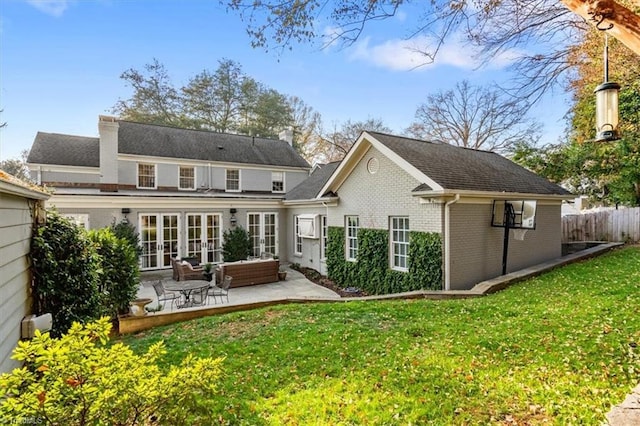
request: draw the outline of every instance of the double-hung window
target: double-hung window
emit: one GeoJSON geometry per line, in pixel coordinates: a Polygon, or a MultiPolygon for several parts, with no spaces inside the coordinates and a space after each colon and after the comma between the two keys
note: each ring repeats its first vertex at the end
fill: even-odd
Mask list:
{"type": "Polygon", "coordinates": [[[179,171],[179,189],[186,190],[195,190],[195,167],[180,166],[179,171]]]}
{"type": "Polygon", "coordinates": [[[358,252],[358,242],[359,216],[346,216],[345,220],[346,222],[346,257],[348,261],[356,261],[358,252]]]}
{"type": "Polygon", "coordinates": [[[300,235],[300,231],[299,216],[297,215],[295,216],[294,235],[294,247],[295,245],[294,254],[297,255],[302,255],[303,245],[303,239],[300,235]]]}
{"type": "Polygon", "coordinates": [[[137,187],[145,189],[156,189],[156,164],[138,163],[138,172],[137,187]]]}
{"type": "Polygon", "coordinates": [[[233,192],[240,192],[240,169],[226,169],[226,191],[233,192]]]}
{"type": "Polygon", "coordinates": [[[282,172],[272,172],[272,192],[276,192],[280,193],[284,192],[284,173],[282,172]]]}
{"type": "Polygon", "coordinates": [[[391,268],[395,270],[404,271],[408,270],[409,237],[409,217],[390,217],[390,234],[391,268]]]}
{"type": "Polygon", "coordinates": [[[321,248],[320,246],[321,253],[320,258],[325,260],[326,256],[327,238],[328,233],[327,222],[327,216],[322,214],[321,219],[321,248]]]}

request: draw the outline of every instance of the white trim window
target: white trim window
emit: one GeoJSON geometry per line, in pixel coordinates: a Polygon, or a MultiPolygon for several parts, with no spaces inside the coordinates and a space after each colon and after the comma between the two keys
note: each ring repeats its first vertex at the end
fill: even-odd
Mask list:
{"type": "Polygon", "coordinates": [[[351,261],[356,261],[358,252],[358,239],[357,241],[359,226],[359,216],[345,216],[346,248],[346,260],[351,261]]]}
{"type": "Polygon", "coordinates": [[[390,217],[390,252],[391,269],[407,272],[408,270],[409,240],[409,217],[390,217]]]}
{"type": "Polygon", "coordinates": [[[79,213],[68,213],[66,214],[62,214],[62,216],[66,218],[75,224],[85,229],[89,229],[89,214],[79,213]]]}
{"type": "Polygon", "coordinates": [[[277,193],[281,193],[285,192],[285,176],[284,172],[275,172],[275,171],[271,173],[272,181],[272,192],[277,193]]]}
{"type": "Polygon", "coordinates": [[[195,190],[195,181],[196,183],[195,174],[195,167],[191,166],[179,166],[179,190],[195,190]]]}
{"type": "Polygon", "coordinates": [[[146,189],[156,189],[156,172],[157,172],[155,164],[143,163],[137,163],[137,188],[146,189]]]}
{"type": "Polygon", "coordinates": [[[326,250],[328,239],[328,235],[327,216],[325,215],[321,215],[321,246],[320,250],[321,250],[320,256],[321,260],[327,259],[326,258],[326,250]]]}
{"type": "Polygon", "coordinates": [[[300,234],[300,216],[296,215],[295,214],[294,221],[294,254],[297,255],[302,255],[303,245],[303,239],[301,235],[300,234]]]}
{"type": "Polygon", "coordinates": [[[240,192],[240,169],[226,169],[226,179],[225,177],[226,184],[225,188],[227,192],[240,192]]]}

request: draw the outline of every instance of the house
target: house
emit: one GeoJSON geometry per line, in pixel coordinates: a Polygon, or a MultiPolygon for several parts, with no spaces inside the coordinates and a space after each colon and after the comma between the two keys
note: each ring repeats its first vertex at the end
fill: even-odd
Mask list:
{"type": "Polygon", "coordinates": [[[62,214],[72,218],[87,228],[101,228],[122,220],[131,220],[139,231],[142,245],[141,270],[170,268],[170,258],[178,256],[195,256],[203,262],[221,262],[222,232],[232,226],[240,225],[250,232],[254,241],[254,255],[269,251],[277,256],[287,243],[280,239],[280,229],[286,229],[282,200],[288,190],[296,186],[308,177],[310,166],[293,148],[291,134],[283,133],[286,141],[130,122],[100,115],[98,125],[99,137],[95,138],[38,132],[27,160],[34,180],[55,190],[50,202],[62,214]]]}
{"type": "Polygon", "coordinates": [[[44,210],[44,202],[50,195],[32,185],[28,184],[0,170],[0,296],[0,334],[2,338],[0,342],[0,373],[9,371],[20,366],[19,362],[13,360],[10,356],[21,337],[21,322],[23,318],[31,313],[31,278],[29,254],[33,227],[44,210]]]}
{"type": "Polygon", "coordinates": [[[142,269],[168,268],[173,256],[196,255],[203,262],[220,262],[220,239],[223,231],[239,224],[249,230],[254,240],[254,256],[267,251],[285,260],[318,270],[345,286],[354,284],[376,294],[415,289],[455,290],[472,288],[474,283],[561,256],[560,211],[562,201],[573,197],[568,192],[495,153],[478,151],[373,132],[363,132],[342,161],[311,168],[297,153],[290,142],[129,122],[101,115],[99,122],[99,138],[38,133],[27,161],[37,181],[56,189],[49,203],[90,228],[102,227],[127,218],[137,225],[144,251],[141,260],[142,269]]]}
{"type": "Polygon", "coordinates": [[[363,132],[343,160],[313,173],[309,179],[286,195],[284,203],[289,208],[290,238],[295,238],[294,228],[302,221],[315,220],[318,240],[314,244],[299,238],[290,246],[289,259],[298,259],[300,264],[320,270],[343,284],[359,285],[375,292],[386,292],[424,288],[452,290],[468,289],[480,281],[501,275],[504,267],[511,272],[561,256],[561,203],[573,197],[569,192],[497,154],[372,132],[363,132]],[[524,228],[505,232],[503,221],[505,204],[520,206],[512,227],[524,228]],[[332,236],[341,240],[332,246],[332,236]]]}

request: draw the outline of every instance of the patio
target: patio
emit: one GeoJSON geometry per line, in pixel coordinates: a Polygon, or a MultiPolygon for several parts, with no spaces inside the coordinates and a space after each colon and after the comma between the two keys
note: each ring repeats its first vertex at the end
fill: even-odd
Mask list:
{"type": "MultiPolygon", "coordinates": [[[[182,312],[187,311],[200,310],[226,306],[250,305],[256,303],[293,298],[319,298],[340,299],[339,295],[324,287],[313,283],[305,278],[302,273],[286,267],[287,275],[286,280],[265,284],[233,288],[229,289],[229,302],[220,303],[220,298],[214,304],[212,299],[210,304],[178,309],[174,306],[172,310],[168,303],[163,310],[155,313],[155,315],[163,315],[178,311],[182,312]]],[[[157,297],[152,286],[153,282],[159,280],[172,281],[172,270],[159,271],[145,272],[141,273],[141,284],[137,298],[149,298],[154,301],[146,307],[150,308],[157,308],[157,297]]]]}

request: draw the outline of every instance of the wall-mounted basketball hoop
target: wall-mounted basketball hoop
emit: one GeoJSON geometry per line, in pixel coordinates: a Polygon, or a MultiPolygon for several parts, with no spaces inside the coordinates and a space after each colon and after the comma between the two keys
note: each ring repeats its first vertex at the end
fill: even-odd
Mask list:
{"type": "Polygon", "coordinates": [[[524,240],[525,235],[528,230],[535,229],[536,200],[494,200],[493,204],[492,221],[491,226],[504,228],[502,269],[502,275],[506,275],[509,238],[509,230],[514,229],[514,238],[520,241],[524,240]]]}

